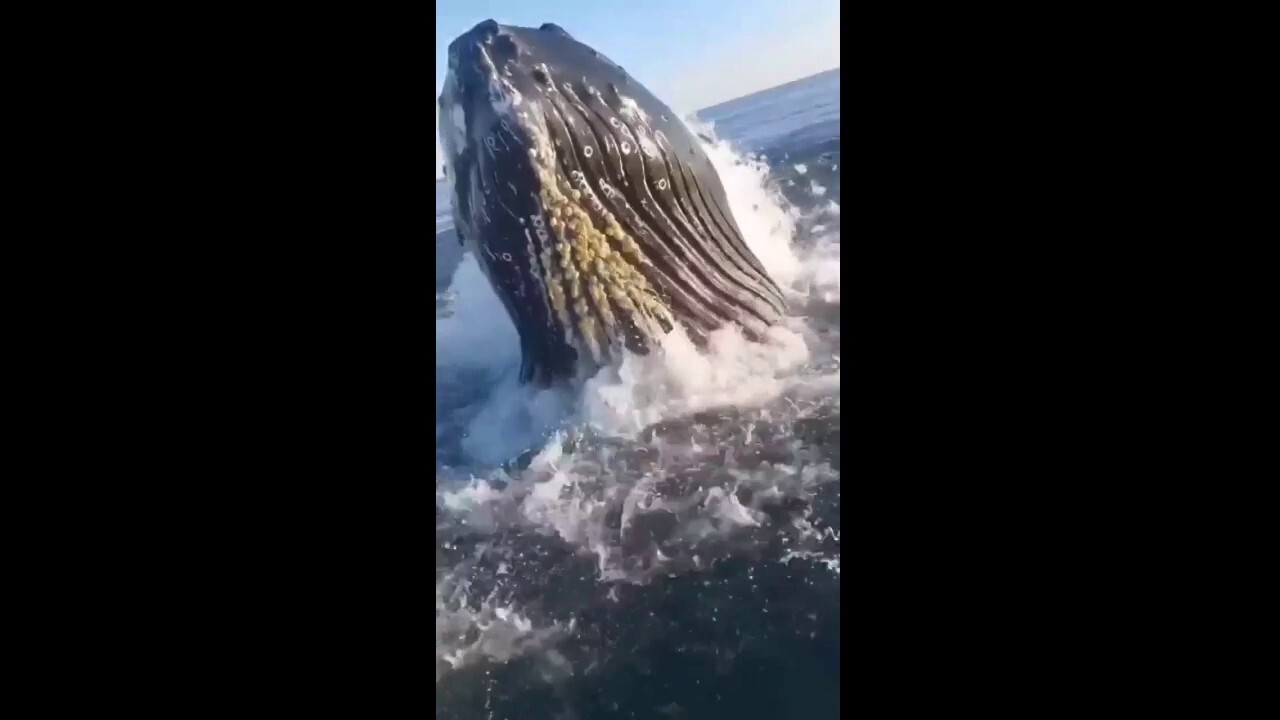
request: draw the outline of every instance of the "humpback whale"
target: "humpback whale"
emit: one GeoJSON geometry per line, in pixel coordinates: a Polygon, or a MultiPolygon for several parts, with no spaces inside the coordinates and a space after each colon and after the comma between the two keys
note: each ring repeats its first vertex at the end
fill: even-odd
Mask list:
{"type": "Polygon", "coordinates": [[[488,19],[456,39],[449,46],[447,76],[439,99],[441,144],[445,152],[455,228],[461,242],[470,250],[507,311],[519,335],[522,359],[519,380],[544,385],[584,375],[630,351],[644,355],[678,323],[696,344],[717,328],[733,325],[754,340],[782,320],[786,309],[781,291],[745,243],[718,176],[694,135],[664,103],[609,59],[550,23],[534,28],[507,26],[488,19]]]}

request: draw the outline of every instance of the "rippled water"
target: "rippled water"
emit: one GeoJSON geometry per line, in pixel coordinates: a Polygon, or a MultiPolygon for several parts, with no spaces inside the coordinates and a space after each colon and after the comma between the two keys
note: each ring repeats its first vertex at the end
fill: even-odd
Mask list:
{"type": "Polygon", "coordinates": [[[697,351],[676,331],[659,351],[602,372],[579,391],[538,391],[516,384],[520,347],[501,305],[450,229],[445,185],[437,184],[436,716],[440,718],[663,717],[836,717],[838,707],[840,595],[840,195],[839,70],[835,70],[704,110],[692,122],[718,169],[745,239],[788,295],[792,318],[763,344],[749,343],[731,331],[720,331],[706,351],[697,351]]]}

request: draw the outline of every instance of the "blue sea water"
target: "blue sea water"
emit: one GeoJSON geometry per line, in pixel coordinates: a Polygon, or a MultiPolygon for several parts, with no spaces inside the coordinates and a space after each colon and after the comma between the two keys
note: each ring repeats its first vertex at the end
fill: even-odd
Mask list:
{"type": "Polygon", "coordinates": [[[519,387],[513,377],[520,353],[505,313],[452,231],[446,182],[437,182],[436,625],[436,718],[833,718],[838,716],[840,597],[840,361],[839,292],[840,196],[839,69],[704,109],[692,119],[723,179],[736,218],[752,248],[788,293],[790,324],[766,344],[752,344],[727,332],[701,353],[676,337],[662,351],[601,374],[576,394],[519,387]]]}

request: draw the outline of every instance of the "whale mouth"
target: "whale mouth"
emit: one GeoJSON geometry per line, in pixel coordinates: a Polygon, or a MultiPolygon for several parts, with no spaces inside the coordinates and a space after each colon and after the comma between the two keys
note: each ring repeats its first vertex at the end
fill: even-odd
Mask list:
{"type": "Polygon", "coordinates": [[[785,313],[782,294],[747,247],[730,211],[720,181],[695,139],[669,109],[608,60],[553,25],[534,30],[483,23],[450,45],[450,68],[440,100],[442,141],[450,160],[456,225],[504,302],[520,334],[524,359],[520,379],[544,381],[580,359],[594,367],[620,357],[623,349],[643,354],[678,322],[696,342],[718,327],[738,325],[748,337],[759,337],[785,313]]]}

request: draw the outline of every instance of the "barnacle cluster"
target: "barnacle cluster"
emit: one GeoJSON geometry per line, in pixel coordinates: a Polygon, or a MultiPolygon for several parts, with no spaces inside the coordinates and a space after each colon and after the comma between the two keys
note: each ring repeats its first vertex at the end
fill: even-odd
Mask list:
{"type": "Polygon", "coordinates": [[[611,353],[609,348],[620,348],[628,331],[652,339],[671,326],[671,312],[641,269],[652,263],[632,236],[609,209],[603,206],[584,174],[576,171],[569,176],[557,171],[554,152],[545,142],[529,152],[539,176],[541,213],[532,220],[541,245],[540,262],[550,303],[566,332],[566,341],[574,345],[574,333],[598,363],[611,353]]]}

